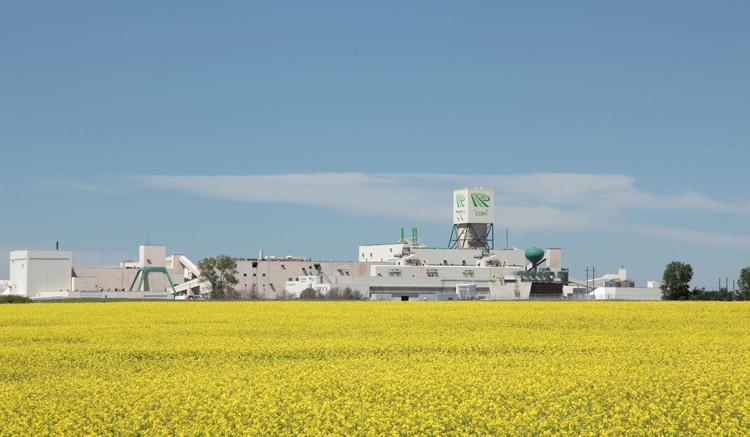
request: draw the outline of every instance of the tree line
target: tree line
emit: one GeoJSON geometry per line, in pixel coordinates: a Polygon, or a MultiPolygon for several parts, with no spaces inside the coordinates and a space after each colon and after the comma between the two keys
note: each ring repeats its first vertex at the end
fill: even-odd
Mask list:
{"type": "Polygon", "coordinates": [[[690,284],[693,274],[693,270],[690,264],[677,261],[673,261],[668,264],[665,269],[663,274],[661,287],[663,300],[750,300],[750,267],[742,268],[737,282],[738,292],[734,292],[722,287],[718,290],[706,290],[705,287],[691,289],[690,284]]]}

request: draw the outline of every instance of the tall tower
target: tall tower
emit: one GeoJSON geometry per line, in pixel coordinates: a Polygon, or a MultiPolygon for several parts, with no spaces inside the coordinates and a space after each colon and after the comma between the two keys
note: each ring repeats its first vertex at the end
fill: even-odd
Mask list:
{"type": "Polygon", "coordinates": [[[472,189],[464,188],[454,190],[453,203],[453,228],[449,244],[449,248],[455,249],[482,248],[488,251],[494,248],[494,190],[490,189],[476,188],[472,189]]]}

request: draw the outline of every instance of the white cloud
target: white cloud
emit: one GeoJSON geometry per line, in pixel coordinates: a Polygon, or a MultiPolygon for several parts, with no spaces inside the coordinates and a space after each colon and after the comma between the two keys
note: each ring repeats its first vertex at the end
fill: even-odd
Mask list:
{"type": "Polygon", "coordinates": [[[400,175],[370,175],[359,173],[314,173],[302,174],[244,176],[138,176],[137,181],[150,188],[177,190],[198,194],[206,197],[248,202],[275,202],[321,206],[363,215],[406,217],[428,221],[437,220],[444,220],[445,215],[450,213],[450,203],[446,208],[445,195],[430,189],[404,185],[400,175]]]}
{"type": "Polygon", "coordinates": [[[147,188],[183,191],[207,197],[246,202],[273,202],[321,206],[359,215],[400,217],[425,221],[444,222],[451,219],[451,189],[461,187],[489,187],[495,189],[496,223],[500,226],[523,230],[538,229],[557,230],[612,226],[627,221],[627,210],[727,212],[750,215],[749,203],[730,204],[712,200],[699,193],[656,194],[645,191],[637,187],[635,178],[616,174],[579,174],[551,173],[502,175],[413,174],[320,173],[264,175],[182,176],[135,176],[136,181],[147,188]]]}

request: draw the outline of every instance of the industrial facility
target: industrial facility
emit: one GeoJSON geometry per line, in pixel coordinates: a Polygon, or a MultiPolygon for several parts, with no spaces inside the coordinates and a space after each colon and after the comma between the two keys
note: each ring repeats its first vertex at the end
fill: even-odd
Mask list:
{"type": "MultiPolygon", "coordinates": [[[[237,291],[242,297],[274,299],[299,297],[303,291],[310,288],[323,296],[335,289],[356,292],[363,297],[374,300],[512,300],[535,299],[628,299],[647,300],[660,299],[660,289],[653,284],[646,288],[635,288],[623,267],[618,273],[584,281],[573,279],[562,263],[562,249],[532,247],[525,250],[509,246],[506,230],[504,247],[495,248],[494,215],[494,193],[492,189],[462,188],[453,192],[453,225],[447,248],[432,248],[420,243],[416,227],[407,239],[402,228],[400,241],[392,243],[359,246],[357,261],[316,261],[294,256],[264,256],[262,250],[256,258],[237,258],[237,291]]],[[[167,255],[165,245],[144,245],[139,248],[139,261],[122,261],[119,266],[75,266],[72,251],[13,251],[10,255],[10,279],[0,293],[22,295],[35,299],[108,298],[201,299],[210,292],[210,285],[201,279],[198,267],[184,254],[167,255]]]]}
{"type": "Polygon", "coordinates": [[[139,261],[122,261],[119,266],[73,266],[73,253],[69,251],[34,251],[24,250],[10,252],[10,276],[9,287],[3,294],[17,294],[36,299],[67,298],[146,298],[167,299],[184,294],[191,289],[199,289],[202,282],[198,279],[200,274],[197,267],[185,255],[177,254],[166,256],[166,247],[162,245],[141,245],[139,251],[139,261]]]}

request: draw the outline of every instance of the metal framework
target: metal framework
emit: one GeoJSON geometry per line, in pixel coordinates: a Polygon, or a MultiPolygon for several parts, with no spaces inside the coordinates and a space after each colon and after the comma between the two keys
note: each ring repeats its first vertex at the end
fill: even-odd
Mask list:
{"type": "Polygon", "coordinates": [[[456,249],[466,247],[466,242],[478,242],[479,246],[471,246],[474,248],[483,248],[487,250],[494,250],[494,225],[490,223],[491,224],[487,224],[486,233],[483,235],[478,234],[471,224],[454,224],[451,235],[448,248],[451,249],[456,249]]]}
{"type": "Polygon", "coordinates": [[[140,276],[140,280],[136,291],[142,291],[144,281],[147,273],[154,272],[160,272],[165,274],[169,282],[172,289],[172,293],[176,296],[176,290],[172,280],[166,267],[138,267],[138,271],[131,284],[129,291],[133,291],[134,285],[140,276]]]}

